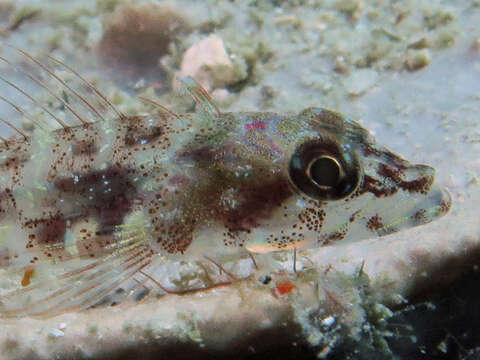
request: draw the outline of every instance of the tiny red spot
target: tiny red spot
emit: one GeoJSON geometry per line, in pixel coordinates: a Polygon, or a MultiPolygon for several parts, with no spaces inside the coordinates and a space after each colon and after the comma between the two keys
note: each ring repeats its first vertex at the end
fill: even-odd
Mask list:
{"type": "Polygon", "coordinates": [[[279,295],[285,295],[291,293],[295,288],[295,286],[291,281],[287,280],[285,281],[277,282],[275,287],[276,291],[279,295]]]}

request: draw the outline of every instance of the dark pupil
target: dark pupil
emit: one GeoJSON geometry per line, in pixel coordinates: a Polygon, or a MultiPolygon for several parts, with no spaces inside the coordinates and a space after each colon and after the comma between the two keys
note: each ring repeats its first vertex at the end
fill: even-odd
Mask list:
{"type": "Polygon", "coordinates": [[[310,175],[313,181],[319,186],[329,187],[333,187],[337,185],[339,181],[340,175],[340,171],[339,164],[333,159],[329,157],[321,157],[314,160],[310,167],[310,175]]]}

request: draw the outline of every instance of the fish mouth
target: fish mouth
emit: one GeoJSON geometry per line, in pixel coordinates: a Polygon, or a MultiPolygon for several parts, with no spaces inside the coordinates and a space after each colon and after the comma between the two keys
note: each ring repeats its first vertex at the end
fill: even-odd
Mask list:
{"type": "Polygon", "coordinates": [[[371,201],[365,208],[371,207],[367,211],[372,217],[370,222],[366,224],[368,229],[382,236],[408,228],[428,223],[448,213],[452,205],[452,198],[448,190],[435,183],[436,172],[434,168],[421,164],[411,164],[393,154],[388,153],[388,158],[383,158],[370,168],[364,178],[361,191],[365,193],[370,193],[374,195],[376,201],[371,201]]]}
{"type": "Polygon", "coordinates": [[[451,209],[453,201],[450,192],[445,188],[433,183],[427,194],[409,199],[399,199],[397,205],[383,210],[383,226],[376,229],[377,235],[384,236],[402,230],[426,224],[431,222],[447,214],[451,209]]]}
{"type": "MultiPolygon", "coordinates": [[[[414,203],[417,209],[417,212],[423,213],[423,210],[429,218],[429,222],[434,220],[448,213],[451,208],[453,202],[452,197],[449,191],[446,188],[433,184],[426,197],[414,203]]],[[[417,224],[421,226],[421,223],[417,224]]]]}
{"type": "Polygon", "coordinates": [[[432,206],[437,213],[438,217],[442,216],[448,213],[451,208],[453,202],[451,194],[447,189],[439,186],[436,184],[430,192],[429,200],[434,202],[435,205],[432,206]]]}

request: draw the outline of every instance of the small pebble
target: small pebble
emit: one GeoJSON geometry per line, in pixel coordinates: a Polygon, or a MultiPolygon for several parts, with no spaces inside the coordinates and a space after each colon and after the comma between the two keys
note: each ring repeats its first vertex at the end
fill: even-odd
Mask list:
{"type": "Polygon", "coordinates": [[[228,54],[223,41],[218,35],[211,35],[194,44],[184,52],[180,71],[176,74],[180,79],[190,76],[200,83],[206,90],[210,91],[216,88],[223,88],[246,78],[247,74],[246,65],[241,66],[243,59],[228,54]]]}
{"type": "Polygon", "coordinates": [[[335,322],[335,318],[332,316],[328,316],[322,320],[321,325],[325,327],[329,327],[333,325],[335,322]]]}
{"type": "Polygon", "coordinates": [[[472,49],[477,52],[480,52],[480,37],[476,38],[473,42],[472,49]]]}
{"type": "Polygon", "coordinates": [[[64,332],[58,329],[53,329],[49,332],[48,336],[51,338],[60,338],[65,336],[64,332]]]}
{"type": "Polygon", "coordinates": [[[408,48],[415,49],[419,50],[420,49],[428,48],[429,46],[428,42],[426,38],[422,37],[422,38],[408,45],[408,48]]]}
{"type": "Polygon", "coordinates": [[[405,65],[408,70],[411,71],[415,71],[425,67],[430,64],[431,60],[430,52],[426,49],[421,49],[423,50],[410,50],[407,52],[407,56],[405,61],[405,65]]]}

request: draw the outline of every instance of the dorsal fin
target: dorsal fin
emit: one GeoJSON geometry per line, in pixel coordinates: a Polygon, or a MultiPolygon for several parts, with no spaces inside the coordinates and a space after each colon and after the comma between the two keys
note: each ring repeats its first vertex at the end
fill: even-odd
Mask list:
{"type": "Polygon", "coordinates": [[[41,59],[13,46],[6,44],[0,57],[1,72],[0,77],[0,84],[6,84],[0,90],[0,102],[5,103],[16,112],[11,115],[4,113],[4,117],[12,124],[23,117],[31,123],[47,131],[53,130],[52,126],[42,127],[49,124],[42,121],[52,119],[63,128],[67,129],[73,126],[86,125],[92,122],[110,120],[125,116],[93,85],[69,66],[47,54],[41,54],[41,59]]]}
{"type": "Polygon", "coordinates": [[[200,106],[206,116],[210,119],[214,119],[220,116],[221,112],[210,95],[206,89],[205,89],[197,82],[191,77],[186,77],[178,80],[181,85],[180,90],[183,90],[184,92],[192,97],[196,104],[200,106]]]}
{"type": "Polygon", "coordinates": [[[68,70],[72,73],[79,79],[90,89],[101,99],[116,113],[119,118],[124,118],[127,116],[121,112],[109,101],[107,97],[94,86],[83,77],[76,71],[72,68],[66,64],[57,59],[54,58],[49,55],[47,55],[48,58],[54,62],[62,66],[68,70]]]}
{"type": "Polygon", "coordinates": [[[178,119],[179,119],[179,115],[170,110],[164,106],[155,101],[151,99],[140,96],[139,99],[145,103],[152,105],[157,108],[178,119]]]}
{"type": "Polygon", "coordinates": [[[21,115],[29,120],[41,129],[44,130],[45,130],[41,124],[41,123],[37,121],[27,112],[22,108],[4,97],[0,95],[0,100],[1,100],[9,105],[21,115]]]}
{"type": "MultiPolygon", "coordinates": [[[[63,79],[56,75],[54,72],[44,65],[38,60],[28,53],[22,50],[12,46],[11,47],[17,51],[22,55],[32,61],[45,71],[52,77],[62,84],[65,88],[69,90],[85,105],[98,116],[102,120],[106,120],[94,106],[93,106],[77,91],[66,83],[63,79]]],[[[47,56],[48,58],[66,68],[72,71],[63,63],[59,61],[48,55],[47,56]]],[[[87,83],[90,87],[92,85],[77,74],[76,75],[83,81],[87,83]]]]}
{"type": "Polygon", "coordinates": [[[7,126],[11,128],[23,137],[25,141],[28,141],[28,139],[27,135],[15,126],[10,122],[6,120],[1,117],[0,116],[0,121],[7,125],[7,126]]]}
{"type": "Polygon", "coordinates": [[[42,81],[28,73],[20,69],[16,69],[13,64],[6,59],[0,56],[0,60],[6,63],[14,68],[26,76],[34,82],[44,89],[65,106],[81,123],[86,124],[88,123],[88,121],[81,117],[66,101],[54,93],[49,87],[45,85],[42,81]]]}
{"type": "Polygon", "coordinates": [[[0,76],[0,81],[1,81],[10,86],[16,90],[27,98],[33,103],[43,110],[48,114],[59,124],[65,129],[69,127],[60,119],[50,111],[42,104],[31,95],[14,83],[10,81],[2,76],[0,76]]]}

